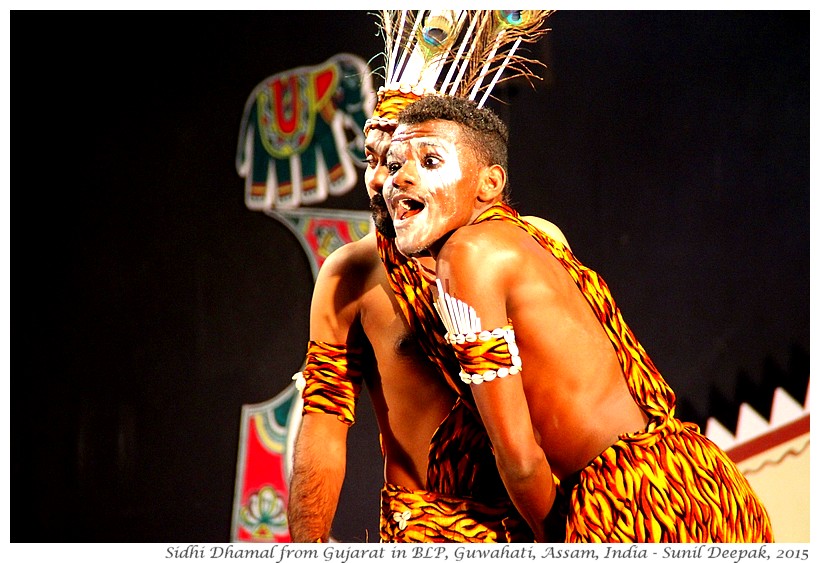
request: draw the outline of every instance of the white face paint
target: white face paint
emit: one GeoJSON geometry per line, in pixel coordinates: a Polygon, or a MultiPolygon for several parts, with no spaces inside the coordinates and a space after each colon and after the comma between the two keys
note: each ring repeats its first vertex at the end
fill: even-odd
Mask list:
{"type": "Polygon", "coordinates": [[[387,159],[387,165],[390,175],[384,186],[384,194],[396,231],[396,242],[400,251],[407,256],[416,256],[429,250],[436,251],[450,232],[472,221],[476,194],[478,166],[472,151],[459,144],[459,126],[453,122],[436,120],[409,126],[400,125],[395,131],[387,159]]]}

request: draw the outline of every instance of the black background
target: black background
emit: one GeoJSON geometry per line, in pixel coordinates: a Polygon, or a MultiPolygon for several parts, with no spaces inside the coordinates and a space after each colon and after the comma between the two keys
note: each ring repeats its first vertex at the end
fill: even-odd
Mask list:
{"type": "MultiPolygon", "coordinates": [[[[347,51],[368,60],[381,49],[373,17],[363,11],[119,12],[15,12],[13,48],[14,278],[11,398],[11,541],[16,542],[228,542],[241,405],[266,401],[283,389],[304,358],[312,277],[307,259],[293,235],[276,220],[246,208],[234,158],[243,105],[255,86],[269,76],[347,51]]],[[[767,417],[773,387],[782,385],[802,404],[808,379],[809,321],[809,12],[582,12],[558,12],[551,20],[552,32],[531,53],[549,66],[533,89],[517,81],[497,91],[506,104],[493,104],[512,129],[510,177],[518,210],[550,219],[562,228],[579,258],[606,278],[626,319],[679,396],[681,417],[701,424],[714,415],[732,431],[740,401],[748,401],[767,417]]],[[[379,469],[377,437],[367,403],[363,403],[335,534],[344,541],[376,540],[379,469]]],[[[350,193],[323,206],[366,209],[362,183],[350,193]]]]}

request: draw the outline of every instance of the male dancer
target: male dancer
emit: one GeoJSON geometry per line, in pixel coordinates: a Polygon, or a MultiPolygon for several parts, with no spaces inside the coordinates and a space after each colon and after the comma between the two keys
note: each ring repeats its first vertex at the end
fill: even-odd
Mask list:
{"type": "MultiPolygon", "coordinates": [[[[391,246],[395,233],[381,193],[387,174],[385,160],[398,111],[418,98],[411,95],[386,95],[383,91],[373,118],[366,127],[366,180],[376,231],[335,251],[324,263],[317,278],[311,309],[311,340],[305,374],[310,384],[304,389],[305,413],[297,440],[289,504],[289,526],[294,542],[327,541],[344,475],[347,431],[354,420],[354,407],[363,380],[368,386],[379,425],[385,466],[380,533],[382,541],[532,541],[532,534],[511,505],[498,475],[486,433],[471,410],[457,396],[438,371],[458,366],[432,363],[419,348],[387,280],[386,269],[432,267],[432,258],[409,259],[395,251],[382,264],[376,244],[391,246]]],[[[563,234],[555,225],[538,217],[527,217],[527,221],[566,244],[563,234]]]]}
{"type": "MultiPolygon", "coordinates": [[[[466,402],[474,403],[490,437],[502,479],[516,507],[532,528],[537,541],[738,542],[772,542],[772,529],[765,509],[735,464],[694,425],[675,418],[675,396],[621,317],[605,283],[597,274],[580,264],[567,246],[531,226],[506,204],[506,128],[495,114],[457,97],[435,96],[408,106],[401,114],[388,156],[389,179],[383,190],[395,226],[397,247],[405,256],[433,255],[436,272],[425,274],[428,284],[437,277],[436,319],[430,314],[429,294],[408,304],[407,311],[417,330],[425,331],[424,346],[444,362],[455,360],[460,366],[459,377],[447,380],[466,402]],[[556,538],[547,518],[565,522],[564,535],[556,538]]],[[[418,283],[418,270],[399,266],[390,273],[391,283],[399,296],[418,283]]]]}

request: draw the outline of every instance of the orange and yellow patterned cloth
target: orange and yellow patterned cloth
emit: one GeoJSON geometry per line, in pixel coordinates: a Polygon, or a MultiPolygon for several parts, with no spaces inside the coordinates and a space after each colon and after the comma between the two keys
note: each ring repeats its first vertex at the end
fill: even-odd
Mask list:
{"type": "Polygon", "coordinates": [[[302,389],[303,405],[303,413],[313,412],[335,414],[340,421],[352,426],[355,420],[355,407],[360,395],[363,381],[362,368],[363,351],[359,349],[348,349],[346,345],[309,341],[305,365],[301,373],[306,387],[302,389]]]}
{"type": "MultiPolygon", "coordinates": [[[[624,436],[578,473],[560,483],[551,520],[566,526],[562,539],[560,529],[551,530],[555,541],[578,542],[769,542],[773,540],[771,525],[765,509],[745,478],[724,452],[704,436],[695,425],[682,422],[674,417],[675,395],[624,321],[603,279],[580,263],[565,245],[552,239],[519,217],[516,211],[500,202],[487,210],[474,221],[505,221],[525,230],[562,264],[585,297],[609,336],[633,398],[648,416],[649,421],[645,431],[624,436]]],[[[412,329],[424,337],[420,344],[435,362],[446,368],[447,380],[467,402],[471,402],[469,386],[458,379],[459,368],[453,352],[444,338],[445,331],[432,306],[432,276],[427,275],[413,262],[402,259],[392,241],[379,236],[379,251],[387,267],[388,278],[412,329]]]]}
{"type": "Polygon", "coordinates": [[[489,438],[475,411],[459,398],[433,435],[428,454],[428,464],[426,480],[426,488],[450,497],[465,498],[489,504],[510,506],[511,502],[499,474],[489,438]]]}
{"type": "Polygon", "coordinates": [[[523,519],[507,505],[494,506],[462,498],[455,498],[427,491],[414,491],[386,483],[381,492],[380,538],[382,542],[407,543],[429,542],[434,543],[454,542],[465,543],[532,542],[532,535],[523,519]]]}

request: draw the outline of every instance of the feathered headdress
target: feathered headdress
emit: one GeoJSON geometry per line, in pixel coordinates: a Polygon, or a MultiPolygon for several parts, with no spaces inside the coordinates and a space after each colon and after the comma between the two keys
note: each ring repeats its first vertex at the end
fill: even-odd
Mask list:
{"type": "Polygon", "coordinates": [[[374,124],[395,125],[399,111],[412,102],[426,95],[447,95],[475,100],[481,94],[478,106],[482,107],[496,84],[520,76],[531,78],[536,75],[527,68],[527,64],[544,65],[539,61],[516,54],[522,42],[533,43],[548,31],[542,24],[554,11],[519,10],[414,11],[381,11],[378,23],[385,45],[383,70],[385,83],[378,91],[378,99],[373,116],[366,122],[365,132],[374,124]]]}

